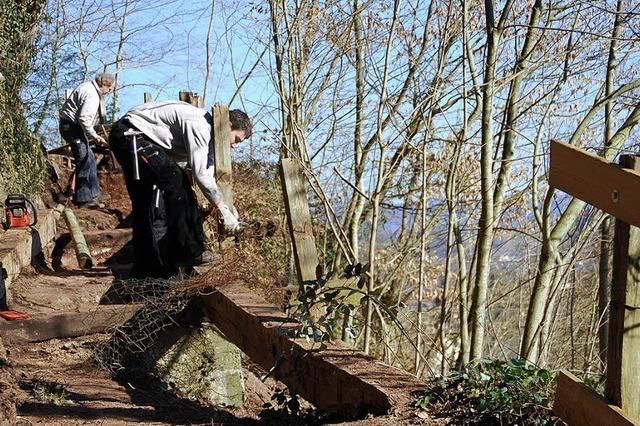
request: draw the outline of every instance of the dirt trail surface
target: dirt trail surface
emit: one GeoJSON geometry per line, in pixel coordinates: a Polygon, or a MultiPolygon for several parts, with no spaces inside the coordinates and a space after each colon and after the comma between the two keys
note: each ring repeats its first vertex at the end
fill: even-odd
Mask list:
{"type": "MultiPolygon", "coordinates": [[[[115,379],[95,361],[96,348],[112,336],[108,332],[66,339],[56,339],[33,343],[17,343],[5,340],[6,354],[0,339],[0,415],[0,424],[4,425],[2,418],[12,418],[17,407],[16,425],[72,425],[199,424],[328,424],[331,419],[315,412],[303,402],[305,414],[301,417],[275,412],[265,417],[263,406],[272,401],[272,394],[285,386],[270,378],[265,381],[258,379],[264,372],[244,357],[242,363],[246,393],[244,407],[212,407],[193,400],[178,397],[159,384],[147,378],[137,381],[132,378],[115,379]]],[[[43,256],[22,270],[10,287],[12,309],[28,314],[31,318],[42,318],[55,314],[91,313],[95,311],[116,279],[127,274],[132,265],[131,229],[126,227],[130,209],[121,177],[117,174],[101,174],[102,188],[109,196],[105,202],[108,207],[101,210],[74,209],[93,256],[94,266],[91,270],[79,269],[71,240],[63,221],[59,220],[56,238],[43,249],[43,256]]],[[[434,424],[408,411],[349,423],[355,425],[434,424]]]]}
{"type": "MultiPolygon", "coordinates": [[[[154,385],[114,381],[93,359],[94,348],[109,338],[109,334],[99,334],[71,339],[56,339],[38,343],[7,344],[8,360],[13,378],[19,389],[16,390],[18,410],[17,424],[73,425],[78,424],[212,424],[245,424],[254,422],[264,403],[268,401],[271,395],[267,386],[257,380],[251,370],[244,371],[254,385],[247,393],[247,405],[241,408],[214,408],[202,406],[196,402],[181,399],[154,385]]],[[[62,227],[56,241],[45,247],[45,260],[24,269],[10,287],[13,298],[12,308],[36,318],[51,314],[79,312],[91,312],[96,309],[100,300],[116,277],[129,269],[131,256],[130,247],[125,244],[130,236],[130,230],[100,231],[87,231],[87,239],[92,249],[95,267],[90,270],[78,269],[73,248],[62,221],[57,224],[62,227]]],[[[86,228],[98,227],[96,223],[104,223],[104,212],[79,210],[76,216],[84,218],[86,228]]]]}

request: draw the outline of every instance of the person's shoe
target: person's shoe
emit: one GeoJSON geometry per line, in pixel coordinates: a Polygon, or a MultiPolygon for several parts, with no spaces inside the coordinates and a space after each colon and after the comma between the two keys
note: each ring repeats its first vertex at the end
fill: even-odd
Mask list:
{"type": "Polygon", "coordinates": [[[209,250],[205,250],[205,251],[194,259],[192,265],[194,266],[211,264],[219,260],[219,255],[214,254],[213,252],[209,250]]]}
{"type": "Polygon", "coordinates": [[[93,199],[86,202],[84,202],[76,203],[76,206],[80,208],[93,209],[101,209],[105,207],[105,204],[99,202],[95,199],[93,199]]]}
{"type": "Polygon", "coordinates": [[[198,256],[188,261],[180,262],[178,266],[200,266],[209,265],[214,263],[218,261],[220,257],[209,250],[206,250],[198,256]]]}

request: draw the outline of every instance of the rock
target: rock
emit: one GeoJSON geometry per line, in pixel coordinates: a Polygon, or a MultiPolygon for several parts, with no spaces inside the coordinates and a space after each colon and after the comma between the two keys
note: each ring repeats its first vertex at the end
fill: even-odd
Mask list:
{"type": "Polygon", "coordinates": [[[156,362],[154,374],[160,378],[167,386],[183,397],[205,401],[214,405],[231,406],[243,406],[245,392],[240,350],[225,339],[216,327],[210,324],[204,323],[200,327],[190,330],[175,341],[156,362]]]}

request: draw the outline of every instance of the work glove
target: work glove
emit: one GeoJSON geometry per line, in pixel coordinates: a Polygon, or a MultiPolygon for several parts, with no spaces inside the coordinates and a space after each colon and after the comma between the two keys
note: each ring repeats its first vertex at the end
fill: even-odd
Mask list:
{"type": "Polygon", "coordinates": [[[224,226],[225,232],[229,233],[233,233],[239,229],[240,227],[239,221],[227,205],[223,204],[223,205],[219,206],[220,215],[224,226]]]}

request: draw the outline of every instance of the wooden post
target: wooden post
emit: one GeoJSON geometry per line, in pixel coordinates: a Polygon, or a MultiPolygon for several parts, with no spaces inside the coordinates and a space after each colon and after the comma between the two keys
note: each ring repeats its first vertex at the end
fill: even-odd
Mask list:
{"type": "Polygon", "coordinates": [[[144,103],[147,103],[152,101],[152,97],[151,93],[148,92],[144,92],[144,103]]]}
{"type": "Polygon", "coordinates": [[[179,100],[181,101],[190,103],[191,92],[185,91],[180,91],[179,94],[179,100]]]}
{"type": "Polygon", "coordinates": [[[317,270],[320,266],[313,231],[310,212],[307,201],[303,175],[301,166],[295,159],[283,158],[280,165],[280,173],[284,195],[288,226],[292,241],[297,272],[300,286],[306,282],[316,280],[322,272],[317,270]]]}
{"type": "Polygon", "coordinates": [[[595,393],[585,392],[586,386],[567,373],[559,373],[558,386],[553,411],[570,425],[617,425],[640,424],[640,398],[637,391],[640,378],[640,230],[640,210],[637,206],[637,195],[640,190],[640,163],[635,156],[621,156],[620,167],[581,149],[552,140],[549,184],[616,217],[616,233],[614,241],[613,275],[609,316],[609,334],[607,360],[606,405],[595,393]]]}
{"type": "Polygon", "coordinates": [[[234,196],[232,188],[232,166],[230,150],[229,135],[230,130],[228,106],[216,104],[212,108],[213,125],[212,128],[212,137],[214,145],[214,159],[216,180],[224,201],[233,212],[234,196]]]}
{"type": "MultiPolygon", "coordinates": [[[[613,274],[610,303],[606,396],[610,402],[620,407],[627,416],[640,423],[640,397],[639,393],[640,379],[640,229],[616,218],[616,228],[614,242],[613,274]]],[[[623,167],[640,173],[640,162],[636,156],[622,155],[619,163],[623,167]]]]}

